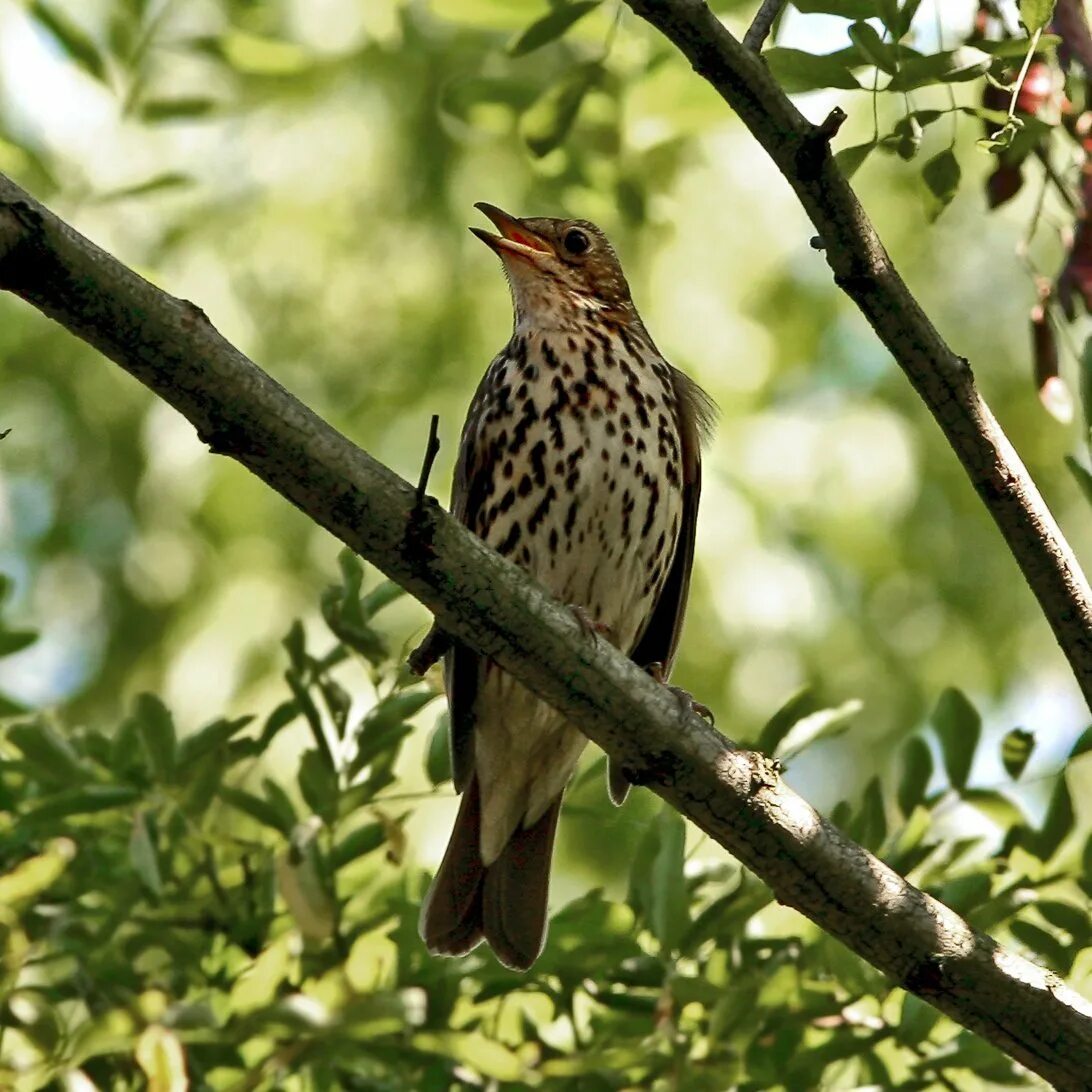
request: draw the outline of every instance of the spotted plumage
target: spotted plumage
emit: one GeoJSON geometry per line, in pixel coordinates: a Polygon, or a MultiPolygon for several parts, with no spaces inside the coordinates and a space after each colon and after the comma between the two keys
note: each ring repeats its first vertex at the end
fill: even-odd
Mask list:
{"type": "MultiPolygon", "coordinates": [[[[664,360],[643,328],[615,255],[599,230],[585,221],[513,218],[491,206],[479,205],[502,234],[474,231],[502,257],[516,309],[513,335],[481,380],[464,427],[453,493],[453,513],[484,540],[531,573],[559,599],[574,606],[641,666],[661,662],[668,671],[677,645],[689,582],[700,484],[700,442],[712,419],[712,404],[698,387],[664,360]]],[[[457,644],[446,660],[455,786],[464,796],[448,850],[425,904],[421,931],[431,951],[458,955],[486,939],[504,964],[522,969],[531,965],[544,942],[551,849],[562,795],[587,741],[578,729],[492,663],[457,644]]],[[[620,804],[628,787],[619,771],[610,771],[610,796],[620,804]]]]}

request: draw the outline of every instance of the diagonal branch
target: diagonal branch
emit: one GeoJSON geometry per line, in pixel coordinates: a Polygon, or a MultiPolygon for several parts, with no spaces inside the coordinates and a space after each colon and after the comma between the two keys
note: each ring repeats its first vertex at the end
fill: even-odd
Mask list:
{"type": "Polygon", "coordinates": [[[491,658],[576,722],[615,759],[759,875],[782,903],[793,906],[886,974],[1064,1090],[1084,1088],[1092,1065],[1092,1007],[1052,974],[1005,950],[847,838],[784,784],[776,765],[758,754],[739,750],[693,713],[683,718],[676,697],[604,641],[585,633],[570,611],[427,499],[419,504],[416,489],[339,434],[221,337],[198,307],[162,292],[82,237],[0,175],[0,288],[14,292],[96,347],[186,416],[213,451],[230,455],[422,601],[444,630],[491,658]]]}
{"type": "Polygon", "coordinates": [[[836,281],[862,311],[933,415],[1001,532],[1055,634],[1088,704],[1092,707],[1092,589],[1035,484],[977,389],[968,361],[955,353],[945,342],[899,276],[863,208],[831,156],[823,126],[813,126],[795,108],[762,61],[725,29],[703,0],[626,0],[630,7],[669,38],[739,116],[789,181],[817,230],[836,281]]]}

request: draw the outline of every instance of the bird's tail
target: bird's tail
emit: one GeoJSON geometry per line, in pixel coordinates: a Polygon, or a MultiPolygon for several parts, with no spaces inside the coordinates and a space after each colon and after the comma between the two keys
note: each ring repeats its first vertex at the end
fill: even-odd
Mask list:
{"type": "Polygon", "coordinates": [[[431,953],[454,956],[464,955],[485,939],[501,962],[516,970],[528,970],[542,950],[546,932],[550,870],[554,838],[561,805],[560,796],[532,826],[515,830],[497,859],[487,867],[482,862],[480,847],[481,805],[477,777],[473,777],[466,787],[447,850],[424,903],[420,923],[421,935],[431,953]]]}

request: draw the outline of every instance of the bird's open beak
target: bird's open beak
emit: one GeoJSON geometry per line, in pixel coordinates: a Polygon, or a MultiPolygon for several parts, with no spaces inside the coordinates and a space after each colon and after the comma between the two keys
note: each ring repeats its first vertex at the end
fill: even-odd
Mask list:
{"type": "Polygon", "coordinates": [[[520,220],[509,215],[497,207],[485,202],[479,202],[474,206],[487,216],[501,234],[497,235],[475,227],[470,228],[471,232],[488,245],[503,258],[509,255],[517,256],[534,263],[542,256],[553,256],[554,251],[548,242],[527,228],[520,220]]]}

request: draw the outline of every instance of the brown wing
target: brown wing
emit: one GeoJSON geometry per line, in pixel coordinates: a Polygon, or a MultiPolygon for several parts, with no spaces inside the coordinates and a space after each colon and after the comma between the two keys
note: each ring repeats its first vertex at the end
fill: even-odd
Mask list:
{"type": "MultiPolygon", "coordinates": [[[[701,444],[710,434],[716,411],[713,402],[699,386],[673,367],[672,378],[678,400],[683,474],[683,504],[679,535],[671,566],[658,599],[641,636],[630,657],[642,668],[657,662],[663,664],[665,680],[671,670],[679,642],[688,595],[693,559],[701,485],[701,444]]],[[[621,805],[630,785],[620,770],[608,762],[608,790],[613,803],[621,805]]]]}
{"type": "MultiPolygon", "coordinates": [[[[482,379],[471,403],[463,429],[454,474],[451,505],[451,514],[471,530],[480,535],[479,516],[487,500],[492,473],[492,455],[480,441],[480,424],[488,402],[495,371],[508,354],[506,349],[493,362],[482,379]]],[[[445,658],[445,679],[449,705],[451,758],[454,785],[457,792],[462,792],[469,782],[474,770],[474,740],[475,706],[483,668],[483,658],[456,640],[445,658]]]]}
{"type": "Polygon", "coordinates": [[[631,658],[642,667],[658,662],[663,663],[665,676],[670,672],[679,642],[690,582],[701,485],[701,444],[710,432],[715,412],[714,404],[700,387],[676,369],[672,369],[673,383],[678,400],[683,476],[683,505],[679,535],[672,563],[659,597],[631,658]]]}

